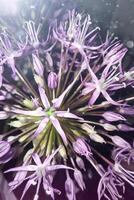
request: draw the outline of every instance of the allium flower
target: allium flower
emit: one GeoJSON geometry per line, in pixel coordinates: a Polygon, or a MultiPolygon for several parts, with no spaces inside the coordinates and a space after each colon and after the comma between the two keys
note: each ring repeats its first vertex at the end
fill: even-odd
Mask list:
{"type": "MultiPolygon", "coordinates": [[[[133,141],[133,146],[132,146],[121,138],[120,139],[121,142],[118,142],[118,147],[113,150],[113,156],[115,161],[121,163],[123,162],[127,162],[129,165],[132,161],[133,164],[134,160],[134,143],[133,141]]],[[[117,140],[116,141],[117,143],[117,140]]]]}
{"type": "Polygon", "coordinates": [[[1,66],[6,63],[10,66],[12,70],[14,75],[15,75],[15,60],[13,60],[17,57],[20,57],[22,54],[25,47],[25,43],[23,46],[19,41],[16,45],[13,46],[12,39],[13,41],[13,39],[9,37],[9,36],[6,32],[2,32],[4,33],[1,33],[0,40],[2,46],[1,50],[2,54],[0,60],[0,64],[1,66]]]}
{"type": "MultiPolygon", "coordinates": [[[[25,171],[28,172],[32,172],[34,173],[29,176],[22,176],[21,174],[21,179],[20,181],[23,181],[28,180],[28,181],[23,192],[21,199],[23,199],[24,196],[27,191],[31,185],[36,185],[37,183],[36,195],[35,193],[34,199],[38,199],[39,197],[38,192],[39,194],[39,189],[42,181],[43,183],[43,187],[47,194],[51,194],[50,195],[54,200],[54,192],[59,193],[60,195],[60,191],[52,187],[51,179],[52,173],[53,170],[64,169],[72,169],[72,168],[62,165],[50,165],[51,160],[52,160],[55,155],[59,150],[60,146],[56,151],[45,159],[43,163],[42,163],[38,154],[33,154],[32,157],[36,165],[27,165],[10,169],[7,171],[5,172],[19,171],[25,173],[25,171]]],[[[14,182],[9,183],[10,186],[14,188],[14,184],[16,184],[16,180],[12,181],[14,182]]],[[[19,186],[19,182],[17,183],[19,186]]]]}
{"type": "Polygon", "coordinates": [[[108,167],[108,169],[105,173],[105,171],[102,167],[102,173],[100,181],[98,187],[98,196],[99,200],[104,196],[107,199],[117,200],[122,198],[122,196],[119,191],[121,190],[119,189],[123,190],[120,192],[124,193],[124,191],[125,187],[123,182],[121,178],[116,175],[110,167],[108,167]]]}
{"type": "Polygon", "coordinates": [[[25,44],[21,44],[15,40],[11,40],[8,34],[5,39],[1,39],[0,60],[0,119],[5,120],[5,124],[10,126],[11,130],[6,129],[0,136],[0,164],[4,164],[11,159],[17,160],[17,166],[10,167],[7,172],[16,172],[13,180],[9,184],[11,190],[15,190],[18,186],[27,181],[24,191],[22,193],[22,199],[31,185],[36,185],[35,195],[32,199],[37,200],[40,196],[39,188],[43,187],[46,193],[54,199],[56,193],[60,194],[60,187],[58,190],[54,188],[54,181],[57,169],[64,169],[66,177],[65,184],[66,197],[70,200],[76,200],[78,191],[86,189],[86,179],[83,175],[86,171],[85,159],[91,164],[100,176],[100,180],[98,188],[98,199],[104,197],[110,200],[116,200],[122,198],[119,191],[124,188],[124,180],[134,187],[134,173],[131,168],[134,158],[133,151],[133,146],[123,138],[122,132],[128,132],[133,130],[132,120],[134,112],[134,108],[129,102],[134,100],[133,96],[126,98],[118,95],[118,91],[122,93],[132,87],[134,83],[133,70],[127,71],[122,67],[122,60],[128,50],[112,35],[108,34],[105,40],[100,39],[99,27],[93,29],[90,16],[85,16],[72,10],[68,12],[68,17],[64,18],[60,22],[52,23],[48,31],[48,36],[46,37],[40,34],[40,26],[33,21],[29,21],[24,24],[24,33],[26,40],[25,44]],[[100,158],[108,165],[107,170],[99,164],[100,158]],[[112,155],[103,155],[105,148],[111,149],[112,155]],[[12,75],[12,71],[15,72],[15,79],[12,75]]]}

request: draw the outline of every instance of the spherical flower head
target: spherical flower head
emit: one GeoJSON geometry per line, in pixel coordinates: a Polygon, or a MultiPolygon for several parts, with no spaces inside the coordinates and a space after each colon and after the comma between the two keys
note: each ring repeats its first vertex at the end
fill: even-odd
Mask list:
{"type": "Polygon", "coordinates": [[[119,189],[124,190],[124,181],[128,182],[132,187],[134,183],[133,171],[129,169],[134,159],[132,141],[128,142],[120,132],[133,131],[132,120],[134,109],[129,102],[134,100],[134,97],[125,98],[117,93],[123,94],[126,90],[134,85],[133,69],[126,72],[122,64],[122,60],[127,50],[113,35],[107,34],[105,39],[100,39],[99,27],[93,28],[90,16],[81,14],[72,10],[67,13],[67,16],[56,23],[52,23],[48,30],[48,34],[46,38],[40,32],[40,26],[36,22],[30,21],[25,23],[24,27],[26,42],[21,43],[11,39],[8,34],[1,34],[0,41],[0,110],[0,119],[6,121],[5,123],[11,127],[11,130],[3,132],[0,137],[0,164],[4,164],[13,158],[15,148],[15,158],[17,161],[17,167],[7,169],[7,172],[17,172],[13,180],[9,184],[11,190],[15,190],[22,182],[26,183],[21,200],[31,186],[35,186],[35,193],[34,200],[40,199],[40,187],[44,188],[46,195],[50,195],[52,199],[55,199],[55,193],[60,194],[60,186],[58,190],[54,186],[57,170],[65,170],[66,179],[65,184],[65,189],[67,200],[77,200],[77,191],[86,189],[85,178],[83,174],[87,173],[86,168],[85,161],[92,165],[100,177],[98,192],[99,199],[104,198],[116,200],[122,198],[119,189]],[[99,164],[100,162],[107,166],[107,170],[99,164]],[[8,71],[14,72],[14,76],[8,71]],[[106,149],[109,154],[104,153],[106,149]]]}

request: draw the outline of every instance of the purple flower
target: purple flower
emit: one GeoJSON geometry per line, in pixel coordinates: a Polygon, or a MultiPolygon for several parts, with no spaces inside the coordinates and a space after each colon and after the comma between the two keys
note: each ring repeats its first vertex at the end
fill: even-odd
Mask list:
{"type": "Polygon", "coordinates": [[[33,21],[28,21],[30,22],[26,22],[25,27],[24,26],[27,36],[28,36],[30,40],[29,39],[30,46],[31,44],[34,48],[38,48],[38,47],[40,43],[38,37],[40,29],[40,27],[39,25],[36,29],[35,24],[33,21]]]}
{"type": "Polygon", "coordinates": [[[114,39],[113,35],[109,36],[111,35],[107,34],[106,39],[104,43],[104,45],[102,49],[102,54],[104,59],[103,64],[104,65],[108,65],[106,64],[112,63],[112,65],[117,65],[118,63],[121,72],[122,72],[121,65],[122,60],[124,56],[128,50],[120,43],[116,37],[114,39]]]}
{"type": "Polygon", "coordinates": [[[85,184],[84,176],[86,172],[85,159],[92,165],[101,178],[98,188],[98,193],[99,199],[104,198],[116,200],[123,198],[120,192],[124,189],[123,179],[134,186],[134,174],[132,166],[134,159],[134,146],[131,145],[122,138],[121,131],[133,131],[130,121],[134,113],[134,107],[129,102],[134,100],[134,97],[125,97],[118,95],[118,91],[123,94],[127,87],[134,87],[133,68],[128,71],[124,71],[122,60],[127,50],[114,36],[108,34],[104,40],[100,36],[98,27],[93,28],[89,15],[83,15],[72,10],[61,21],[56,24],[52,23],[48,29],[48,36],[40,34],[40,28],[45,23],[38,24],[32,21],[26,22],[24,27],[26,40],[24,44],[3,32],[0,38],[1,43],[0,56],[0,119],[6,121],[5,124],[11,126],[11,131],[6,126],[5,132],[1,134],[0,149],[0,164],[5,165],[13,156],[16,151],[16,158],[17,163],[21,163],[21,167],[8,168],[7,172],[17,172],[9,186],[12,191],[25,181],[26,185],[22,194],[22,199],[31,186],[36,186],[34,200],[38,200],[40,196],[39,192],[41,184],[46,192],[53,200],[55,197],[55,193],[60,194],[60,190],[53,187],[56,170],[65,168],[66,172],[65,190],[67,199],[72,200],[76,200],[76,195],[79,190],[85,190],[85,184]],[[10,65],[15,75],[15,77],[10,74],[6,65],[10,65]],[[98,162],[104,163],[104,166],[109,166],[107,172],[98,162]],[[108,156],[104,153],[107,147],[109,152],[108,156]]]}
{"type": "Polygon", "coordinates": [[[127,182],[133,187],[134,187],[134,172],[130,170],[125,169],[120,163],[116,162],[115,161],[114,170],[121,178],[127,182]]]}
{"type": "Polygon", "coordinates": [[[54,200],[54,192],[60,194],[60,191],[52,187],[52,184],[49,176],[51,175],[53,171],[60,169],[69,169],[73,170],[73,169],[64,165],[50,165],[50,163],[59,150],[60,146],[55,152],[46,158],[43,163],[42,163],[38,154],[33,154],[32,157],[35,163],[35,165],[24,165],[20,167],[11,168],[4,173],[16,171],[19,172],[24,172],[18,174],[21,175],[21,180],[20,178],[14,179],[14,181],[10,183],[9,184],[12,191],[14,188],[14,184],[15,186],[20,185],[19,181],[21,182],[27,180],[28,180],[23,192],[21,199],[23,199],[25,194],[30,187],[31,185],[35,185],[37,184],[36,192],[33,198],[37,200],[39,197],[38,192],[39,194],[39,189],[42,181],[43,185],[43,187],[46,193],[49,194],[54,200]],[[28,176],[25,176],[24,173],[26,172],[31,172],[32,174],[28,176]],[[16,185],[16,180],[17,182],[17,184],[18,185],[16,185]]]}
{"type": "Polygon", "coordinates": [[[84,49],[91,50],[91,51],[99,49],[102,45],[98,46],[95,47],[91,46],[91,44],[95,37],[97,33],[96,33],[99,29],[98,27],[92,30],[90,30],[91,26],[91,19],[89,15],[86,16],[88,17],[85,17],[84,21],[82,21],[83,19],[82,15],[78,13],[78,14],[73,10],[68,12],[68,17],[67,21],[60,24],[59,28],[57,28],[53,29],[53,33],[55,38],[66,46],[70,46],[72,50],[78,50],[81,54],[85,56],[84,49]],[[88,39],[88,44],[86,44],[86,42],[88,39]],[[67,25],[68,23],[68,27],[67,25]]]}
{"type": "Polygon", "coordinates": [[[49,39],[49,34],[50,30],[48,31],[48,35],[46,41],[42,40],[41,42],[39,39],[39,35],[41,28],[41,24],[38,24],[40,25],[36,27],[36,26],[35,22],[30,20],[31,21],[26,22],[24,27],[26,34],[26,40],[27,48],[25,49],[26,53],[29,53],[32,49],[32,53],[34,50],[38,55],[38,52],[39,48],[43,48],[43,49],[45,53],[46,52],[47,52],[51,50],[55,44],[55,42],[53,45],[46,49],[44,49],[45,46],[46,48],[46,45],[49,39]],[[28,46],[29,45],[31,46],[28,46]]]}
{"type": "MultiPolygon", "coordinates": [[[[110,103],[114,105],[118,105],[118,103],[114,101],[111,97],[111,95],[109,95],[107,91],[113,87],[117,86],[118,81],[118,73],[116,73],[117,69],[112,67],[112,63],[109,63],[104,69],[101,75],[101,76],[99,80],[96,75],[92,76],[92,82],[89,82],[85,83],[85,87],[82,92],[83,95],[90,94],[92,92],[93,92],[89,100],[89,106],[92,106],[96,101],[100,95],[101,93],[105,99],[110,103]]],[[[118,89],[122,88],[122,85],[118,85],[120,86],[116,89],[118,89]]],[[[116,90],[115,88],[114,90],[116,90]]]]}
{"type": "Polygon", "coordinates": [[[0,59],[0,63],[1,67],[4,63],[7,63],[11,68],[14,76],[16,73],[15,62],[15,58],[18,57],[19,57],[23,54],[23,50],[24,50],[26,45],[25,44],[23,45],[19,43],[15,45],[17,46],[15,47],[14,47],[10,38],[6,32],[4,32],[1,34],[0,41],[2,46],[1,50],[3,54],[0,59]]]}
{"type": "Polygon", "coordinates": [[[34,134],[34,137],[36,137],[44,130],[48,123],[50,121],[54,127],[61,137],[65,145],[67,145],[68,141],[67,140],[66,135],[64,131],[61,126],[58,118],[67,118],[79,120],[82,119],[74,114],[73,114],[68,111],[57,111],[56,112],[55,107],[51,107],[45,91],[41,86],[38,87],[39,91],[41,100],[45,110],[47,111],[45,113],[43,109],[44,108],[37,108],[36,110],[28,111],[14,108],[13,110],[12,108],[12,112],[18,114],[26,116],[30,116],[32,117],[36,116],[37,117],[41,117],[39,124],[34,134]]]}
{"type": "Polygon", "coordinates": [[[98,199],[100,200],[103,196],[107,199],[117,200],[121,198],[122,198],[122,194],[121,196],[120,191],[121,189],[124,194],[124,190],[125,188],[124,183],[119,176],[116,175],[111,168],[112,167],[108,167],[108,169],[106,172],[104,169],[104,172],[100,179],[97,192],[98,192],[98,199]]]}
{"type": "Polygon", "coordinates": [[[134,143],[133,141],[133,145],[132,147],[129,143],[125,142],[125,144],[123,141],[124,145],[118,145],[118,147],[113,150],[113,160],[114,158],[115,162],[122,163],[122,161],[125,162],[129,163],[128,164],[128,165],[132,163],[133,163],[134,159],[134,143]]]}

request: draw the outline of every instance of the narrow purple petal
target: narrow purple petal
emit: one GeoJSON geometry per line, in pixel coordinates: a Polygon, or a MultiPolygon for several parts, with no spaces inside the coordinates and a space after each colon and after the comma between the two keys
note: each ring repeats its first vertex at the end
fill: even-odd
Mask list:
{"type": "Polygon", "coordinates": [[[65,145],[67,145],[68,141],[67,143],[67,139],[65,133],[61,127],[61,126],[58,120],[53,116],[51,116],[50,119],[53,125],[57,131],[60,135],[65,145]]]}
{"type": "Polygon", "coordinates": [[[22,200],[27,191],[30,187],[31,185],[35,185],[35,179],[30,179],[27,183],[24,189],[20,200],[22,200]]]}
{"type": "Polygon", "coordinates": [[[110,103],[114,105],[121,105],[119,103],[114,101],[105,90],[103,90],[101,91],[105,99],[110,103]]]}
{"type": "Polygon", "coordinates": [[[13,190],[17,188],[15,187],[17,187],[25,180],[27,173],[27,171],[20,171],[18,172],[17,172],[14,178],[14,180],[9,183],[10,189],[13,190]]]}
{"type": "Polygon", "coordinates": [[[32,156],[33,159],[36,164],[37,165],[41,165],[42,163],[38,154],[36,153],[35,152],[32,156]]]}
{"type": "Polygon", "coordinates": [[[39,86],[40,87],[38,87],[41,99],[43,104],[46,109],[50,108],[50,104],[44,89],[43,88],[39,86]]]}
{"type": "Polygon", "coordinates": [[[33,61],[33,63],[35,71],[39,76],[43,76],[44,71],[44,67],[38,57],[34,54],[32,55],[33,61]]]}
{"type": "Polygon", "coordinates": [[[95,103],[100,94],[100,91],[96,89],[93,93],[89,101],[88,105],[91,106],[95,103]]]}
{"type": "Polygon", "coordinates": [[[104,69],[101,76],[101,79],[104,79],[102,78],[106,79],[108,75],[109,69],[113,67],[112,66],[111,64],[113,63],[109,63],[104,69]]]}
{"type": "Polygon", "coordinates": [[[44,111],[41,111],[43,110],[39,108],[35,110],[30,111],[28,110],[23,110],[15,108],[14,107],[11,111],[11,112],[22,115],[33,116],[46,116],[46,115],[44,111]]]}
{"type": "Polygon", "coordinates": [[[37,167],[36,165],[30,165],[26,166],[23,166],[12,168],[8,170],[7,170],[3,173],[6,173],[16,171],[34,171],[38,168],[37,167]]]}
{"type": "Polygon", "coordinates": [[[50,165],[52,166],[48,166],[47,169],[48,170],[50,171],[62,169],[75,170],[73,168],[63,165],[50,165]]]}
{"type": "Polygon", "coordinates": [[[43,165],[49,165],[50,163],[50,162],[59,151],[62,146],[59,146],[55,151],[44,160],[43,165]]]}
{"type": "Polygon", "coordinates": [[[67,111],[57,111],[55,112],[56,116],[65,118],[69,118],[81,120],[84,119],[79,117],[78,116],[67,111]]]}
{"type": "Polygon", "coordinates": [[[82,91],[82,95],[85,95],[91,92],[95,89],[95,84],[93,83],[85,83],[85,85],[84,83],[85,87],[82,91]]]}
{"type": "Polygon", "coordinates": [[[34,137],[36,137],[43,131],[47,124],[49,120],[49,118],[45,117],[40,123],[37,129],[34,134],[34,137]]]}

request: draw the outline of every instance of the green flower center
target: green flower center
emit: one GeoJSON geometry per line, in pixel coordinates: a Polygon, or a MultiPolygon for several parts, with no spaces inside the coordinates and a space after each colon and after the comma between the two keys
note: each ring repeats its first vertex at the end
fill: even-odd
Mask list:
{"type": "Polygon", "coordinates": [[[49,117],[54,115],[55,109],[53,108],[48,108],[50,109],[46,110],[46,112],[49,117]]]}

